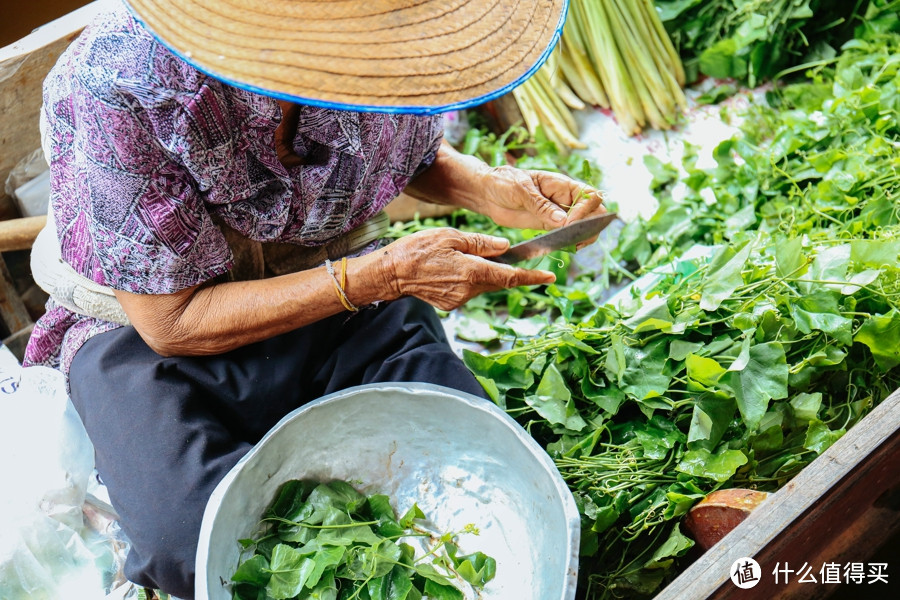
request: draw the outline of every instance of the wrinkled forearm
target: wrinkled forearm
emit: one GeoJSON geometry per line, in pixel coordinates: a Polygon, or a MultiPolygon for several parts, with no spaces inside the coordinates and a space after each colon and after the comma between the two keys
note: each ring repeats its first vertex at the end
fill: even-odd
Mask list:
{"type": "Polygon", "coordinates": [[[405,187],[405,193],[419,200],[437,204],[449,205],[478,211],[483,202],[485,189],[491,168],[475,157],[459,153],[445,140],[441,145],[434,163],[405,187]]]}
{"type": "MultiPolygon", "coordinates": [[[[323,266],[314,269],[262,280],[224,283],[190,288],[174,294],[158,295],[135,294],[117,291],[116,295],[133,325],[148,345],[162,356],[194,356],[219,354],[308,325],[346,310],[340,302],[331,278],[323,266]]],[[[351,302],[358,306],[364,306],[379,300],[390,300],[396,297],[392,284],[382,276],[377,256],[368,255],[349,260],[345,291],[351,302]]],[[[341,266],[335,265],[337,277],[341,266]]]]}

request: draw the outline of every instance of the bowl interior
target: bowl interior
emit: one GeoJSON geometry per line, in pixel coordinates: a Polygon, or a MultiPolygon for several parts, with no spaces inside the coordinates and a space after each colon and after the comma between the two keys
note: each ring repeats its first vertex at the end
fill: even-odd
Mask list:
{"type": "Polygon", "coordinates": [[[416,503],[439,531],[456,531],[474,523],[481,535],[461,535],[460,550],[465,553],[481,551],[497,559],[497,574],[481,593],[483,599],[570,600],[575,595],[579,525],[574,499],[548,456],[521,427],[492,403],[461,392],[426,384],[381,384],[352,388],[322,398],[287,415],[227,475],[212,494],[204,516],[197,559],[197,597],[213,600],[231,600],[226,584],[239,563],[240,549],[236,540],[254,535],[260,517],[282,483],[290,479],[345,480],[365,494],[387,494],[399,515],[416,503]]]}

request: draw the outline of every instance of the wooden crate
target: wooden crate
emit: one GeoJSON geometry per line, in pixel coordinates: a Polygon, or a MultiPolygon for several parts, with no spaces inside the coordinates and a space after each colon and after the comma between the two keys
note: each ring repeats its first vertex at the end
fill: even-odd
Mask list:
{"type": "MultiPolygon", "coordinates": [[[[890,540],[900,534],[900,393],[898,389],[785,486],[765,501],[750,516],[699,558],[656,596],[654,600],[716,599],[763,599],[808,600],[825,598],[840,589],[837,584],[822,584],[820,570],[825,563],[840,563],[842,583],[844,579],[843,565],[850,563],[865,563],[890,540]],[[746,557],[754,558],[762,568],[761,582],[750,589],[739,589],[730,579],[733,562],[746,557]],[[811,566],[817,583],[800,583],[798,575],[791,575],[791,583],[785,586],[782,574],[777,585],[772,571],[779,565],[799,570],[806,563],[811,566]]],[[[900,597],[900,562],[887,565],[887,585],[868,583],[869,566],[865,567],[867,583],[843,585],[844,598],[888,599],[900,597]]]]}

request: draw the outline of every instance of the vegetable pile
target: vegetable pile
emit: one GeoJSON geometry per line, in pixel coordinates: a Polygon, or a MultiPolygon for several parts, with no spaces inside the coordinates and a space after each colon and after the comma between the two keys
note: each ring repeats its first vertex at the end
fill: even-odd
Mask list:
{"type": "Polygon", "coordinates": [[[644,274],[625,294],[598,309],[590,295],[570,296],[574,308],[536,336],[507,323],[494,328],[514,338],[512,349],[487,355],[468,351],[464,360],[496,402],[519,421],[550,452],[575,495],[583,518],[581,592],[588,598],[648,597],[674,576],[693,542],[679,531],[679,520],[695,502],[714,489],[737,486],[776,491],[900,385],[900,58],[896,10],[863,26],[835,59],[809,70],[806,81],[774,90],[767,106],[755,106],[747,115],[742,134],[717,146],[715,169],[697,169],[696,153],[688,153],[682,169],[651,161],[660,208],[651,219],[633,221],[623,230],[615,256],[644,274]]]}
{"type": "MultiPolygon", "coordinates": [[[[775,491],[823,452],[900,384],[900,21],[897,0],[874,0],[853,6],[867,17],[840,51],[807,66],[801,81],[777,86],[742,115],[741,133],[714,148],[715,167],[699,169],[699,150],[687,143],[682,166],[647,159],[660,209],[650,218],[628,223],[598,272],[570,281],[564,256],[556,285],[536,290],[513,290],[477,298],[465,310],[482,325],[477,338],[509,348],[491,353],[466,352],[464,359],[496,403],[517,419],[549,452],[575,495],[582,517],[581,596],[588,598],[649,598],[686,565],[693,542],[680,531],[680,518],[710,491],[731,486],[775,491]],[[609,304],[601,301],[612,279],[628,270],[642,276],[609,304]]],[[[558,159],[548,139],[532,148],[531,163],[558,159]]],[[[755,41],[769,43],[788,33],[778,29],[755,41]]],[[[467,222],[518,240],[507,232],[473,219],[467,222]]],[[[732,5],[732,20],[749,5],[772,4],[745,2],[732,5]]],[[[755,44],[742,55],[753,65],[755,44]]],[[[821,16],[825,3],[808,3],[821,16]]],[[[767,76],[755,66],[747,66],[758,77],[767,76]]],[[[681,8],[701,6],[685,0],[681,8]]]]}
{"type": "Polygon", "coordinates": [[[284,484],[262,518],[264,529],[258,537],[239,541],[245,550],[253,549],[252,555],[242,560],[232,578],[234,600],[298,599],[303,600],[415,600],[425,596],[434,600],[463,600],[462,585],[478,591],[495,576],[496,566],[494,559],[480,552],[460,555],[457,540],[460,533],[478,534],[474,526],[467,526],[463,532],[435,534],[422,528],[424,514],[415,504],[399,519],[385,495],[364,496],[346,482],[334,481],[327,484],[293,480],[284,484]],[[429,540],[428,552],[417,555],[416,549],[406,542],[415,537],[429,540]]]}
{"type": "MultiPolygon", "coordinates": [[[[746,82],[752,87],[777,75],[780,71],[802,63],[834,57],[836,48],[853,35],[853,27],[861,19],[873,19],[880,10],[875,1],[867,14],[870,0],[655,0],[658,11],[683,59],[689,81],[695,80],[700,73],[717,78],[732,78],[746,82]]],[[[892,9],[897,11],[897,2],[892,9]]]]}
{"type": "Polygon", "coordinates": [[[718,249],[709,259],[684,260],[618,308],[605,306],[580,323],[557,323],[539,337],[518,343],[512,350],[486,356],[468,351],[464,359],[495,401],[523,424],[551,454],[576,496],[583,518],[583,571],[588,597],[618,596],[625,590],[649,594],[663,582],[668,567],[692,545],[673,523],[707,493],[723,485],[772,490],[780,487],[900,384],[900,278],[900,237],[816,245],[801,238],[778,238],[760,232],[718,249]]]}
{"type": "Polygon", "coordinates": [[[831,65],[811,70],[807,81],[779,88],[768,95],[769,106],[756,105],[746,116],[741,135],[720,144],[713,153],[717,166],[711,169],[696,169],[696,150],[688,147],[682,170],[650,160],[660,207],[649,220],[637,219],[624,229],[618,248],[620,258],[649,268],[675,257],[695,243],[717,244],[730,240],[742,232],[755,229],[792,236],[832,237],[846,240],[889,235],[898,222],[897,194],[900,189],[897,154],[900,139],[900,63],[900,36],[889,31],[900,28],[896,12],[892,21],[883,21],[877,29],[870,26],[845,45],[839,58],[831,65]]]}

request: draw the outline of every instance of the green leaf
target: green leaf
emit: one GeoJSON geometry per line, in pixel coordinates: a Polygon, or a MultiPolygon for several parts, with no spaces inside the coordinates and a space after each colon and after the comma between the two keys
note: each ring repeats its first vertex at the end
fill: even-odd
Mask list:
{"type": "MultiPolygon", "coordinates": [[[[826,288],[840,291],[846,276],[850,258],[851,248],[849,244],[842,244],[819,250],[813,262],[808,275],[804,275],[804,279],[838,282],[825,284],[826,288]]],[[[801,288],[807,293],[813,292],[824,285],[816,283],[802,283],[801,288]]]]}
{"type": "Polygon", "coordinates": [[[705,493],[690,480],[685,482],[676,482],[670,485],[666,491],[666,497],[668,504],[664,512],[664,518],[668,520],[681,516],[687,513],[694,504],[705,497],[705,493]]]}
{"type": "Polygon", "coordinates": [[[618,383],[619,387],[623,386],[623,380],[627,364],[625,354],[625,346],[621,335],[613,332],[610,336],[610,341],[605,363],[605,368],[610,379],[618,383]]]}
{"type": "Polygon", "coordinates": [[[315,487],[306,501],[315,508],[318,513],[332,507],[342,512],[352,513],[365,504],[365,497],[344,481],[334,481],[328,484],[321,484],[315,487]]]}
{"type": "Polygon", "coordinates": [[[347,546],[358,543],[369,544],[376,544],[382,539],[367,525],[360,525],[349,527],[342,527],[353,522],[346,513],[330,505],[324,509],[325,517],[322,522],[322,526],[342,526],[319,531],[315,541],[322,545],[347,546]]]}
{"type": "Polygon", "coordinates": [[[841,316],[836,295],[832,292],[821,290],[794,300],[789,307],[796,326],[803,333],[809,333],[813,330],[818,330],[829,334],[842,343],[848,345],[852,345],[852,319],[841,316]]]}
{"type": "Polygon", "coordinates": [[[816,419],[810,422],[807,432],[804,444],[804,448],[814,451],[818,454],[821,454],[845,433],[845,429],[832,430],[824,423],[816,419]]]}
{"type": "Polygon", "coordinates": [[[504,407],[501,403],[502,395],[494,380],[479,375],[475,375],[476,380],[480,383],[490,399],[493,402],[504,407]]]}
{"type": "Polygon", "coordinates": [[[480,552],[472,554],[464,555],[454,557],[454,562],[458,574],[469,583],[475,586],[482,587],[488,582],[493,579],[496,573],[496,560],[480,552]]]}
{"type": "Polygon", "coordinates": [[[857,332],[853,339],[868,346],[876,363],[883,371],[887,371],[900,364],[900,312],[893,308],[889,313],[882,315],[872,315],[867,318],[857,332]]]}
{"type": "Polygon", "coordinates": [[[377,531],[379,535],[387,537],[396,537],[402,535],[405,531],[398,521],[396,514],[390,502],[389,496],[376,494],[368,497],[367,501],[371,513],[374,519],[378,521],[377,531]]]}
{"type": "Polygon", "coordinates": [[[703,348],[704,344],[697,342],[688,342],[676,339],[671,342],[669,349],[669,358],[676,361],[681,361],[685,360],[688,354],[696,353],[703,348]]]}
{"type": "Polygon", "coordinates": [[[370,556],[369,563],[371,566],[371,572],[373,577],[381,577],[388,574],[400,560],[402,556],[402,550],[398,544],[391,540],[387,539],[382,539],[377,545],[373,546],[369,552],[370,556]]]}
{"type": "Polygon", "coordinates": [[[677,471],[690,475],[714,480],[722,483],[733,477],[739,467],[747,463],[747,456],[739,450],[724,449],[714,454],[704,449],[687,451],[681,461],[676,467],[677,471]]]}
{"type": "Polygon", "coordinates": [[[297,521],[301,519],[311,511],[311,506],[307,510],[306,499],[310,492],[316,487],[315,483],[298,480],[292,480],[285,483],[279,488],[274,501],[265,514],[293,521],[297,521]]]}
{"type": "Polygon", "coordinates": [[[653,331],[659,331],[668,332],[672,330],[673,324],[674,322],[655,318],[649,318],[644,320],[641,324],[634,328],[633,333],[638,334],[653,331]]]}
{"type": "Polygon", "coordinates": [[[878,269],[885,266],[892,267],[896,267],[900,261],[900,240],[853,240],[850,244],[850,260],[857,264],[878,269]]]}
{"type": "Polygon", "coordinates": [[[775,246],[776,273],[778,277],[786,277],[790,276],[796,278],[800,277],[805,269],[801,269],[806,265],[806,260],[802,252],[802,241],[800,237],[779,241],[775,246]]]}
{"type": "Polygon", "coordinates": [[[712,433],[713,423],[712,417],[708,414],[696,403],[693,408],[692,419],[689,428],[688,439],[688,443],[707,440],[709,439],[712,433]]]}
{"type": "Polygon", "coordinates": [[[325,546],[315,553],[311,558],[314,562],[314,569],[310,572],[306,581],[305,585],[309,587],[316,587],[326,571],[335,567],[342,563],[346,552],[346,548],[339,546],[325,546]]]}
{"type": "Polygon", "coordinates": [[[704,311],[715,311],[723,301],[732,295],[743,283],[742,269],[746,263],[752,249],[752,244],[746,243],[741,249],[736,251],[733,247],[728,246],[719,251],[710,263],[709,270],[704,278],[700,306],[704,311]]]}
{"type": "Polygon", "coordinates": [[[327,571],[321,578],[316,586],[310,589],[304,589],[298,597],[298,600],[337,600],[339,591],[335,581],[334,571],[327,571]]]}
{"type": "Polygon", "coordinates": [[[657,591],[665,579],[666,573],[664,569],[645,569],[636,569],[626,573],[616,580],[616,587],[628,590],[632,590],[640,597],[652,597],[653,593],[657,591]]]}
{"type": "Polygon", "coordinates": [[[659,339],[644,346],[638,347],[623,344],[622,351],[625,365],[622,374],[620,386],[624,392],[637,400],[643,400],[656,396],[663,396],[668,389],[671,381],[671,376],[665,368],[668,355],[667,341],[663,339],[659,339]]]}
{"type": "Polygon", "coordinates": [[[492,327],[489,319],[483,311],[480,313],[471,313],[461,315],[454,329],[454,332],[458,338],[467,341],[483,343],[491,342],[499,338],[499,334],[492,327]]]}
{"type": "Polygon", "coordinates": [[[234,582],[240,582],[251,583],[258,587],[265,587],[270,579],[271,575],[269,571],[269,563],[264,556],[258,555],[254,555],[241,563],[231,579],[234,582]]]}
{"type": "Polygon", "coordinates": [[[412,580],[402,567],[394,567],[390,573],[372,580],[367,583],[367,590],[371,600],[405,600],[413,586],[412,580]]]}
{"type": "Polygon", "coordinates": [[[650,559],[645,563],[644,567],[649,568],[667,568],[674,562],[674,558],[683,556],[688,550],[694,546],[694,541],[684,535],[680,531],[679,524],[676,522],[669,536],[656,550],[650,559]]]}
{"type": "Polygon", "coordinates": [[[529,360],[526,355],[517,353],[509,353],[493,357],[487,356],[464,348],[463,357],[466,366],[476,374],[494,381],[497,390],[504,393],[511,389],[527,389],[533,384],[534,374],[529,368],[529,360]]]}
{"type": "Polygon", "coordinates": [[[587,377],[582,380],[582,392],[586,398],[595,404],[606,413],[611,416],[616,414],[626,398],[625,394],[619,387],[606,387],[602,388],[598,387],[587,377]]]}
{"type": "Polygon", "coordinates": [[[751,441],[750,445],[754,451],[762,453],[776,451],[782,448],[784,441],[784,436],[782,427],[783,419],[783,415],[781,412],[771,411],[765,414],[761,420],[757,433],[751,437],[751,441]]]}
{"type": "Polygon", "coordinates": [[[701,384],[707,387],[714,387],[727,371],[716,360],[695,355],[696,354],[688,354],[685,361],[688,377],[701,384]]]}
{"type": "Polygon", "coordinates": [[[734,84],[725,83],[716,86],[707,91],[696,98],[696,102],[702,105],[713,104],[717,104],[730,97],[735,95],[738,91],[738,89],[734,84]]]}
{"type": "Polygon", "coordinates": [[[730,216],[725,221],[725,235],[730,239],[735,238],[738,233],[749,229],[756,223],[757,214],[755,205],[751,203],[730,216]]]}
{"type": "Polygon", "coordinates": [[[678,180],[679,172],[677,168],[669,163],[664,163],[654,156],[650,154],[643,155],[643,162],[652,176],[651,189],[658,189],[678,180]]]}
{"type": "Polygon", "coordinates": [[[793,414],[796,419],[806,421],[811,421],[817,418],[817,415],[822,403],[822,393],[800,393],[790,400],[790,405],[792,408],[793,414]]]}
{"type": "Polygon", "coordinates": [[[661,20],[665,22],[673,20],[694,6],[703,2],[703,0],[666,0],[668,1],[658,3],[657,10],[661,20]]]}
{"type": "Polygon", "coordinates": [[[588,425],[578,413],[571,399],[571,393],[561,374],[555,364],[550,364],[546,369],[534,395],[525,396],[525,402],[550,423],[562,425],[573,431],[579,431],[588,425]]]}
{"type": "Polygon", "coordinates": [[[620,516],[620,514],[613,505],[605,505],[607,506],[598,507],[592,517],[593,519],[591,530],[597,533],[603,533],[617,521],[620,516]]]}
{"type": "Polygon", "coordinates": [[[645,225],[638,218],[627,223],[620,232],[617,243],[616,252],[620,255],[623,260],[628,261],[635,260],[641,264],[646,263],[652,252],[652,248],[645,229],[645,225]]]}
{"type": "Polygon", "coordinates": [[[304,557],[297,549],[285,544],[278,544],[273,550],[269,569],[271,577],[266,587],[267,594],[276,600],[283,600],[297,596],[303,588],[310,574],[315,568],[314,560],[304,557]]]}
{"type": "Polygon", "coordinates": [[[345,556],[345,561],[337,572],[337,577],[360,581],[364,581],[373,578],[381,577],[389,573],[402,556],[402,549],[390,540],[382,539],[378,544],[371,546],[362,545],[349,547],[345,556]]]}
{"type": "Polygon", "coordinates": [[[834,346],[826,346],[825,348],[808,355],[806,359],[810,365],[817,367],[832,366],[842,363],[847,358],[847,352],[834,346]]]}
{"type": "Polygon", "coordinates": [[[450,579],[445,575],[437,571],[433,565],[428,563],[418,563],[414,568],[416,573],[428,580],[443,586],[451,586],[450,579]]]}
{"type": "Polygon", "coordinates": [[[408,528],[412,526],[415,520],[424,519],[426,518],[424,512],[420,509],[416,503],[414,503],[401,518],[400,522],[403,527],[408,528]]]}
{"type": "Polygon", "coordinates": [[[770,400],[787,398],[788,370],[784,349],[779,342],[769,342],[750,347],[748,362],[742,370],[731,372],[730,385],[734,392],[737,404],[747,428],[752,431],[757,427],[762,417],[766,412],[770,400]]]}
{"type": "Polygon", "coordinates": [[[735,400],[727,396],[709,393],[700,397],[694,405],[693,413],[688,435],[687,441],[691,449],[704,448],[708,450],[713,450],[722,438],[733,418],[736,406],[735,400]]]}
{"type": "Polygon", "coordinates": [[[738,56],[738,42],[733,38],[728,38],[719,41],[701,53],[699,63],[701,71],[708,76],[718,79],[744,79],[747,75],[747,64],[746,60],[738,56]]]}
{"type": "Polygon", "coordinates": [[[670,421],[658,415],[654,415],[644,424],[634,429],[634,433],[643,450],[645,456],[652,459],[663,459],[669,451],[685,441],[685,435],[670,421]]]}
{"type": "Polygon", "coordinates": [[[879,278],[883,272],[881,269],[868,269],[857,273],[856,273],[849,278],[847,284],[842,286],[840,292],[844,295],[850,295],[854,294],[860,290],[862,286],[868,286],[879,278]]]}
{"type": "Polygon", "coordinates": [[[462,592],[451,585],[442,585],[429,578],[425,584],[424,594],[431,600],[463,600],[464,596],[462,592]]]}

